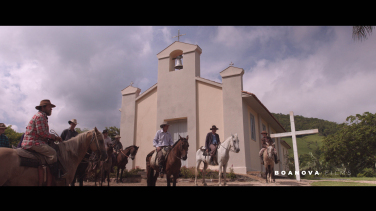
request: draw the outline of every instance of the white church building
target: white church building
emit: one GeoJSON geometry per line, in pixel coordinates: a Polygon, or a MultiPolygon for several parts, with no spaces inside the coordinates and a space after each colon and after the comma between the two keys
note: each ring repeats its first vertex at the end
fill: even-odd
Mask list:
{"type": "MultiPolygon", "coordinates": [[[[197,45],[176,41],[157,54],[158,62],[158,82],[142,93],[140,89],[131,85],[121,91],[122,97],[120,135],[124,148],[131,145],[136,145],[140,147],[134,160],[128,164],[127,170],[137,166],[142,169],[146,169],[146,155],[154,149],[152,141],[160,125],[165,121],[170,124],[169,130],[174,142],[178,140],[179,133],[182,137],[189,135],[189,141],[188,159],[182,164],[188,167],[195,167],[195,153],[201,146],[205,146],[205,139],[212,125],[216,125],[221,142],[225,141],[232,134],[237,133],[240,141],[240,153],[230,152],[230,157],[228,168],[232,167],[235,173],[245,174],[250,171],[262,171],[263,167],[260,163],[258,153],[261,148],[261,131],[266,130],[269,134],[287,132],[255,95],[243,89],[243,69],[231,66],[219,72],[223,83],[216,82],[200,77],[200,56],[203,50],[197,45]],[[177,56],[182,56],[182,69],[175,69],[175,64],[177,56]]],[[[286,164],[285,157],[288,153],[289,145],[279,138],[275,138],[276,147],[280,161],[275,167],[276,171],[288,170],[286,164]]],[[[216,165],[210,169],[217,169],[216,165]]]]}

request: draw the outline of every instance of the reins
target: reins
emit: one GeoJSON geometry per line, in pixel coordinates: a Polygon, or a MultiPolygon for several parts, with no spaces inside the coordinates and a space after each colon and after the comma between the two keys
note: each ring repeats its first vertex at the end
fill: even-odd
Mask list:
{"type": "MultiPolygon", "coordinates": [[[[225,149],[233,152],[237,152],[234,150],[230,148],[232,147],[231,140],[228,148],[226,148],[221,144],[223,143],[218,144],[221,146],[225,149]]],[[[234,148],[235,148],[235,147],[234,146],[234,148]]]]}

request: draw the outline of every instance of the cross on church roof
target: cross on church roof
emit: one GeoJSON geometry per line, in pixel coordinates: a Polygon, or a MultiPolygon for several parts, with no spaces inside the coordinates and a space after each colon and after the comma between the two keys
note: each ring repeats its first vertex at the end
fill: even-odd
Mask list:
{"type": "Polygon", "coordinates": [[[131,82],[130,85],[131,87],[133,84],[133,82],[131,82]]]}
{"type": "Polygon", "coordinates": [[[178,35],[171,38],[173,38],[178,37],[178,41],[179,41],[179,37],[185,35],[186,34],[180,34],[180,30],[178,28],[178,35]]]}
{"type": "Polygon", "coordinates": [[[232,62],[228,65],[232,66],[235,64],[231,61],[232,62]]]}

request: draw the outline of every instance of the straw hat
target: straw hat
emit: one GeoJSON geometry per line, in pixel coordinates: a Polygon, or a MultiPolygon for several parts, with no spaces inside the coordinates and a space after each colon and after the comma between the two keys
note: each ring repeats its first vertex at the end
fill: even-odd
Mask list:
{"type": "Polygon", "coordinates": [[[6,126],[4,123],[3,123],[0,123],[0,128],[4,128],[5,130],[6,126]]]}
{"type": "Polygon", "coordinates": [[[122,138],[118,135],[117,134],[114,138],[116,139],[117,138],[122,138]]]}
{"type": "Polygon", "coordinates": [[[57,107],[55,105],[50,102],[50,100],[46,99],[45,99],[41,101],[39,106],[34,107],[38,110],[40,110],[41,107],[45,105],[52,105],[52,107],[57,107]]]}
{"type": "Polygon", "coordinates": [[[73,119],[67,122],[70,124],[73,123],[77,125],[78,124],[76,119],[73,119]]]}
{"type": "Polygon", "coordinates": [[[166,125],[170,126],[169,125],[165,120],[160,126],[160,128],[162,128],[166,125]]]}
{"type": "Polygon", "coordinates": [[[269,134],[265,131],[262,131],[261,134],[269,134]]]}

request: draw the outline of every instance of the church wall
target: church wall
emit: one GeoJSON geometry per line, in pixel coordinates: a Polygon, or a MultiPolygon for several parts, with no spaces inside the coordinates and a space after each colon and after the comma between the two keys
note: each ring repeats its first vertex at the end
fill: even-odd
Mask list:
{"type": "Polygon", "coordinates": [[[182,49],[177,45],[173,45],[168,48],[169,52],[174,52],[177,50],[183,51],[183,69],[170,71],[170,58],[160,58],[158,62],[158,83],[157,112],[157,125],[161,124],[164,120],[178,119],[183,118],[187,119],[187,135],[189,135],[190,149],[188,152],[188,166],[195,166],[195,153],[197,136],[196,125],[196,79],[195,81],[196,73],[196,63],[199,57],[197,56],[198,52],[196,51],[187,52],[183,45],[182,49]]]}
{"type": "Polygon", "coordinates": [[[247,130],[247,131],[249,135],[250,158],[250,168],[251,171],[259,171],[261,167],[260,160],[259,156],[258,155],[260,149],[260,135],[259,130],[260,132],[260,127],[258,123],[258,113],[253,110],[250,106],[247,106],[248,111],[247,116],[248,116],[249,126],[247,130]],[[251,138],[252,134],[251,131],[250,114],[252,114],[255,118],[255,132],[256,140],[252,140],[251,138]]]}
{"type": "Polygon", "coordinates": [[[224,137],[223,116],[223,109],[222,88],[218,87],[201,82],[197,81],[196,85],[197,87],[197,115],[198,113],[197,122],[197,149],[191,149],[197,151],[200,146],[205,146],[205,141],[207,133],[211,132],[210,127],[215,124],[218,129],[217,132],[222,143],[227,137],[224,137]]]}
{"type": "Polygon", "coordinates": [[[155,126],[157,123],[157,88],[154,89],[141,98],[136,101],[136,131],[135,144],[140,147],[135,158],[134,162],[134,166],[138,166],[142,169],[146,169],[146,155],[150,152],[155,149],[152,141],[154,137],[157,130],[156,130],[155,126]]]}

